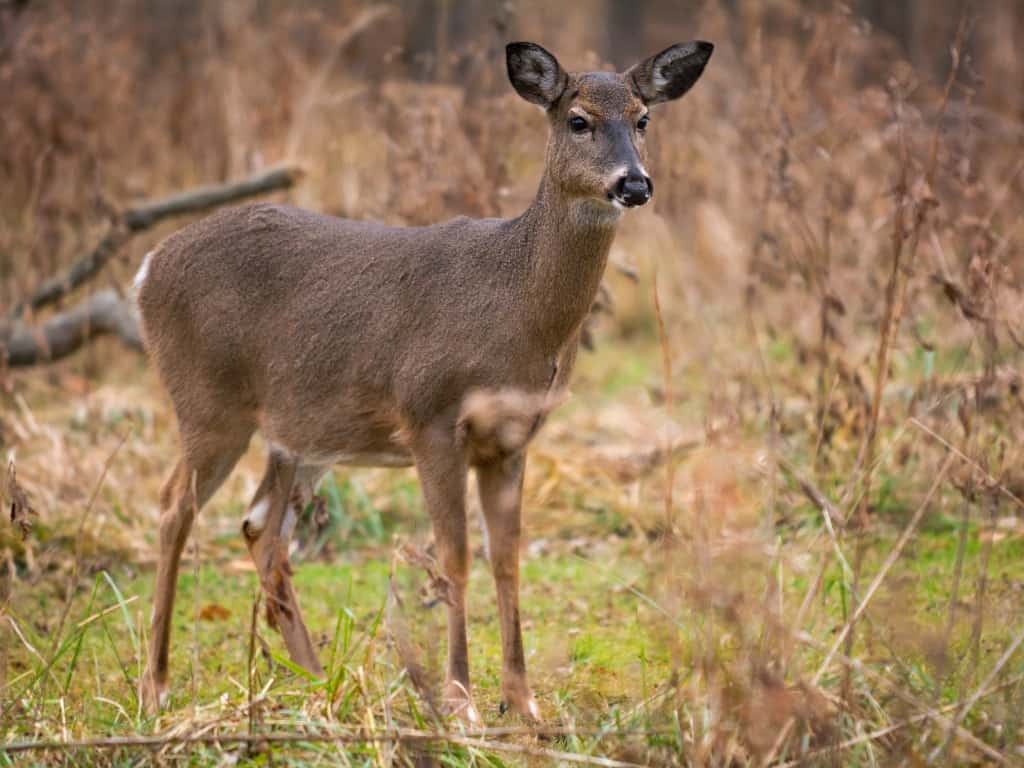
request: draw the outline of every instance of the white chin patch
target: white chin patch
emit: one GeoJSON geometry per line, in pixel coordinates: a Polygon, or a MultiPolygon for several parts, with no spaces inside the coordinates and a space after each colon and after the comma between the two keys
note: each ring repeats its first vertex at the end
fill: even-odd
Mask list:
{"type": "Polygon", "coordinates": [[[613,207],[620,211],[626,210],[627,208],[622,202],[615,198],[611,198],[611,203],[613,207]]]}

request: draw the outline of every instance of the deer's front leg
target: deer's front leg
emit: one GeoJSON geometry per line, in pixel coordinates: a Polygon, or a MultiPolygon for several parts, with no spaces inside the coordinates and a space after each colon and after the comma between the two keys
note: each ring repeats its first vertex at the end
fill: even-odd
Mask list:
{"type": "Polygon", "coordinates": [[[456,444],[453,431],[435,428],[420,436],[413,450],[424,496],[425,504],[431,519],[441,567],[448,582],[448,668],[444,696],[446,709],[473,725],[481,721],[471,696],[466,623],[466,590],[469,572],[469,558],[465,501],[467,467],[464,455],[456,444]]]}
{"type": "Polygon", "coordinates": [[[505,706],[527,719],[534,721],[540,721],[539,709],[528,684],[519,613],[519,551],[520,545],[522,488],[525,465],[525,452],[496,460],[477,467],[479,494],[487,529],[489,555],[496,587],[502,644],[503,666],[503,698],[505,706]]]}

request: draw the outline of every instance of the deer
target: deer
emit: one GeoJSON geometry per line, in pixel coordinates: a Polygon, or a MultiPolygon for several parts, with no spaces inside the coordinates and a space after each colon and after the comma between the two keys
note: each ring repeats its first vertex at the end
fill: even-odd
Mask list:
{"type": "Polygon", "coordinates": [[[398,227],[341,218],[263,202],[219,211],[172,234],[146,256],[133,284],[145,347],[174,408],[181,452],[160,493],[159,546],[147,664],[139,689],[147,711],[155,713],[167,703],[171,621],[180,559],[196,515],[232,471],[258,429],[268,447],[265,472],[245,513],[241,528],[259,576],[270,624],[279,631],[292,661],[314,675],[325,674],[303,619],[291,577],[288,544],[298,518],[325,473],[334,466],[415,467],[447,590],[447,669],[442,698],[446,712],[474,725],[482,720],[473,703],[468,653],[466,599],[471,559],[467,539],[467,477],[474,471],[496,594],[502,653],[502,708],[537,723],[542,717],[527,677],[519,604],[521,512],[527,449],[573,369],[583,323],[599,290],[613,239],[624,211],[647,204],[655,189],[644,160],[650,108],[684,95],[701,77],[714,45],[696,40],[671,46],[623,72],[566,72],[552,53],[531,42],[506,45],[507,74],[516,93],[545,112],[549,127],[544,169],[534,200],[514,219],[456,219],[425,227],[398,227]]]}

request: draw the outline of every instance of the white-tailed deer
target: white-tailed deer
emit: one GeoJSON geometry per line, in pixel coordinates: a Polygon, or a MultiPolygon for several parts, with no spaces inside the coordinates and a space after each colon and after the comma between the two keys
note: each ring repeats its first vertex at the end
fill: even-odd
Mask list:
{"type": "Polygon", "coordinates": [[[169,236],[145,261],[135,282],[146,346],[175,407],[182,453],[161,494],[160,548],[148,664],[140,689],[149,710],[159,707],[167,690],[169,634],[179,561],[195,515],[229,474],[259,428],[270,447],[266,470],[242,527],[265,590],[270,621],[280,630],[293,661],[315,673],[323,672],[291,586],[287,544],[298,513],[330,465],[405,466],[416,464],[449,592],[446,703],[469,721],[479,720],[470,695],[465,598],[469,567],[465,503],[467,470],[475,468],[488,538],[502,638],[504,703],[529,720],[540,716],[526,678],[518,599],[521,500],[526,444],[542,422],[549,396],[564,387],[574,362],[580,330],[597,292],[621,211],[647,202],[654,191],[643,160],[649,106],[682,96],[699,78],[713,50],[708,42],[673,45],[623,73],[566,73],[549,51],[528,42],[507,45],[508,76],[519,95],[546,110],[550,125],[545,168],[535,200],[521,216],[510,220],[461,218],[425,228],[398,228],[347,220],[276,205],[252,205],[223,211],[169,236]],[[525,427],[510,430],[509,391],[529,393],[525,427]]]}

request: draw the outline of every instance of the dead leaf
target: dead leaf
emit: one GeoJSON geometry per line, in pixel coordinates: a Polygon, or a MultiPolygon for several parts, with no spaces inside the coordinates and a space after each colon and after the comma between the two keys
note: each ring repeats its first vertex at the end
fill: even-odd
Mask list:
{"type": "Polygon", "coordinates": [[[88,379],[82,376],[72,373],[65,373],[61,378],[61,385],[68,394],[82,396],[86,395],[92,390],[92,386],[88,379]]]}
{"type": "Polygon", "coordinates": [[[220,621],[225,620],[231,616],[230,611],[222,605],[217,603],[211,603],[202,607],[199,614],[199,618],[204,621],[220,621]]]}

